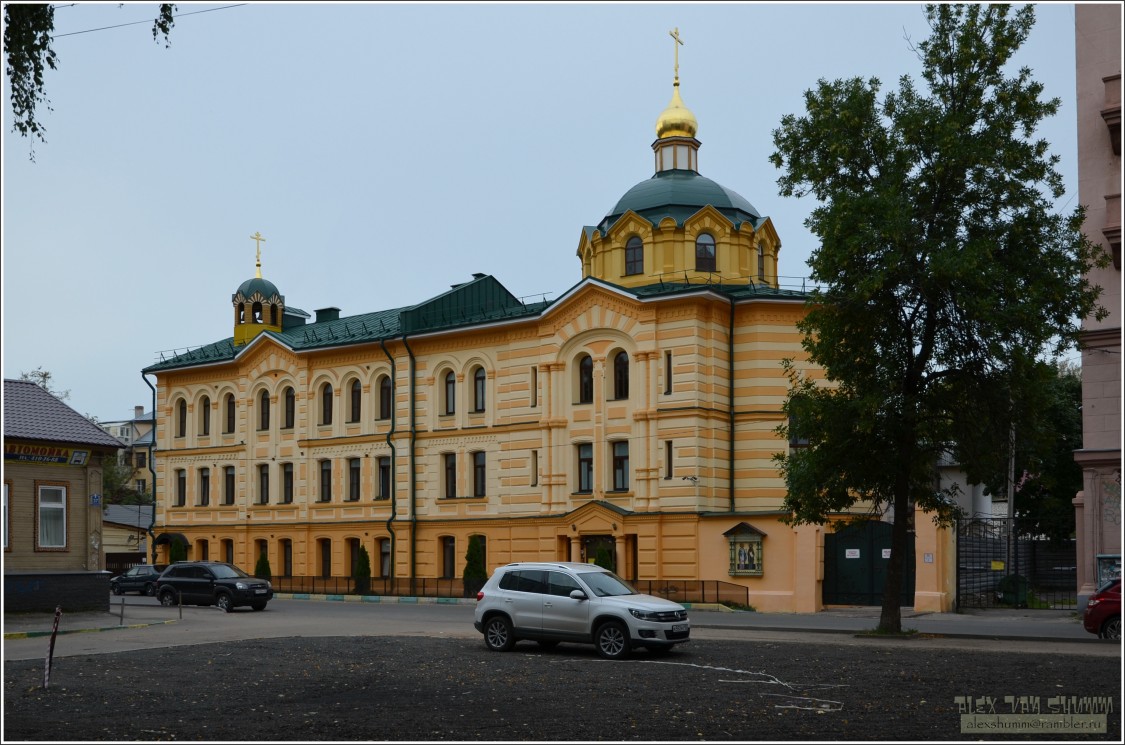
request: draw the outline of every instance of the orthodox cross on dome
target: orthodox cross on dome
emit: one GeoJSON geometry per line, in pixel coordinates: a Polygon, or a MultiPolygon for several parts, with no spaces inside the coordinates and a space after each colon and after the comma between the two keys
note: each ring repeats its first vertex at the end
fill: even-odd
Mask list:
{"type": "Polygon", "coordinates": [[[250,236],[252,240],[256,240],[256,278],[262,278],[260,256],[260,243],[265,241],[266,239],[262,237],[259,231],[256,231],[254,235],[250,236]]]}
{"type": "Polygon", "coordinates": [[[669,35],[673,38],[675,42],[674,46],[675,58],[674,72],[675,76],[675,82],[678,86],[678,47],[684,44],[679,35],[678,28],[677,26],[673,31],[669,31],[669,35]]]}

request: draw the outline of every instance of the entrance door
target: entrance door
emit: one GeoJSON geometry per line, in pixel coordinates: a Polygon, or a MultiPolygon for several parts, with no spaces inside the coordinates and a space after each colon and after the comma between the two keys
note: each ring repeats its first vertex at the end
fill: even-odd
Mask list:
{"type": "Polygon", "coordinates": [[[582,560],[588,563],[595,563],[616,573],[616,541],[612,535],[587,535],[582,538],[583,555],[582,560]]]}
{"type": "MultiPolygon", "coordinates": [[[[823,604],[882,605],[884,588],[890,557],[892,524],[875,520],[839,528],[835,533],[826,535],[824,555],[825,567],[822,597],[823,604]]],[[[904,559],[902,592],[900,596],[900,606],[912,607],[914,603],[915,579],[915,558],[914,535],[911,531],[908,535],[907,553],[904,559]]]]}

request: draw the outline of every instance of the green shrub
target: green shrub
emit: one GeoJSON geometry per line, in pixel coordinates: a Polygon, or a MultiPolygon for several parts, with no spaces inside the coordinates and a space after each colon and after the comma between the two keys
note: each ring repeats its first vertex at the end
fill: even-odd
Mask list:
{"type": "Polygon", "coordinates": [[[356,594],[363,595],[369,594],[371,587],[371,567],[369,554],[365,547],[360,546],[358,552],[354,572],[354,582],[356,594]]]}
{"type": "Polygon", "coordinates": [[[173,539],[169,544],[169,563],[174,563],[178,561],[185,561],[187,558],[187,552],[186,545],[181,541],[173,539]]]}
{"type": "Polygon", "coordinates": [[[254,572],[254,576],[260,578],[269,580],[272,576],[271,569],[267,555],[263,552],[259,557],[256,564],[254,572]]]}

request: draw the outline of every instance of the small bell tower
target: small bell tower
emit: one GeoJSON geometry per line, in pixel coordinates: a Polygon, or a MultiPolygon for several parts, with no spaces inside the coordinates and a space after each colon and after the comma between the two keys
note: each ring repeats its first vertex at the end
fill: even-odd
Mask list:
{"type": "Polygon", "coordinates": [[[247,343],[264,331],[281,332],[284,312],[284,298],[278,291],[274,284],[262,278],[260,243],[267,240],[257,232],[250,238],[256,242],[256,277],[242,283],[232,298],[234,309],[234,343],[236,347],[247,343]]]}

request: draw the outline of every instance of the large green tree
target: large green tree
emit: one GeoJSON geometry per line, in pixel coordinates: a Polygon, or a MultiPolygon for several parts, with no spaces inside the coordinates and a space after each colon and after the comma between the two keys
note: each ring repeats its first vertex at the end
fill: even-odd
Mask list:
{"type": "MultiPolygon", "coordinates": [[[[45,129],[38,117],[38,107],[43,106],[50,110],[49,101],[46,97],[44,74],[47,69],[55,70],[59,59],[52,46],[53,40],[55,6],[48,4],[4,3],[4,33],[3,40],[6,57],[6,72],[11,88],[11,105],[13,117],[13,129],[25,137],[32,136],[44,142],[45,129]]],[[[151,30],[156,41],[163,35],[166,47],[174,22],[175,4],[160,4],[158,13],[151,30]]]]}
{"type": "Polygon", "coordinates": [[[1083,210],[1058,215],[1051,206],[1064,192],[1055,157],[1035,134],[1038,123],[1058,112],[1059,99],[1042,100],[1043,87],[1026,67],[1010,72],[1007,65],[1034,25],[1034,6],[928,5],[923,9],[932,34],[915,49],[922,63],[922,88],[903,75],[896,90],[881,97],[879,79],[822,80],[805,94],[805,114],[784,116],[774,135],[772,162],[783,172],[778,182],[782,196],[813,196],[818,201],[805,224],[820,242],[808,261],[815,282],[805,319],[799,324],[809,361],[824,371],[824,382],[790,364],[791,386],[784,408],[791,418],[778,431],[809,445],[776,457],[789,488],[786,502],[793,524],[822,523],[863,503],[879,514],[894,514],[892,545],[879,630],[901,632],[900,597],[909,516],[916,506],[941,523],[955,516],[955,504],[936,489],[935,465],[948,451],[974,475],[1004,463],[1012,416],[1042,378],[1036,357],[1057,355],[1074,343],[1082,317],[1104,314],[1084,273],[1107,259],[1081,233],[1083,210]]]}

